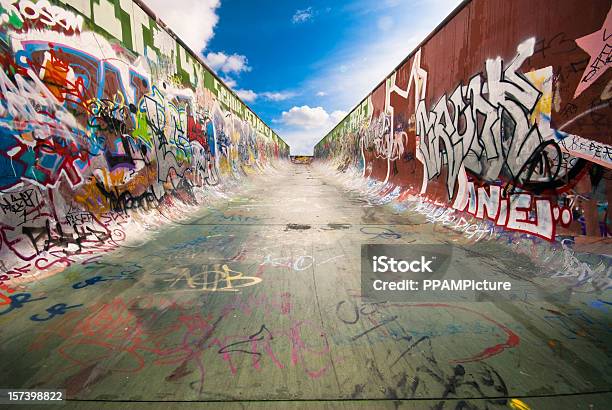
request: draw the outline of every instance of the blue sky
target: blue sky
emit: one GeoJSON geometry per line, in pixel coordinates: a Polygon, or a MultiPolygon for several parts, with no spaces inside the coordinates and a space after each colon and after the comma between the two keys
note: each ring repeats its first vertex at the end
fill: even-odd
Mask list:
{"type": "Polygon", "coordinates": [[[200,51],[207,62],[241,97],[268,124],[292,147],[292,154],[311,154],[313,146],[369,92],[438,24],[459,4],[461,0],[355,0],[351,1],[207,0],[144,0],[195,52],[200,51]]]}

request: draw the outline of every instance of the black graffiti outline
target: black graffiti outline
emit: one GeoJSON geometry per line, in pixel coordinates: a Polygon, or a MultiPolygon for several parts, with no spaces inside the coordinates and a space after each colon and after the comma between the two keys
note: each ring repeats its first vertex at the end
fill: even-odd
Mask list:
{"type": "Polygon", "coordinates": [[[247,340],[240,341],[229,344],[220,348],[218,351],[219,354],[225,354],[233,352],[237,352],[244,353],[252,355],[257,356],[257,358],[255,363],[259,363],[262,354],[259,352],[254,352],[250,350],[246,350],[238,349],[228,350],[229,346],[230,347],[241,345],[249,343],[256,341],[257,342],[265,340],[266,336],[263,334],[265,330],[270,338],[267,340],[273,340],[274,338],[270,330],[266,326],[265,324],[262,324],[259,331],[249,336],[247,340]],[[258,339],[255,337],[261,335],[258,339]]]}
{"type": "Polygon", "coordinates": [[[360,227],[360,232],[367,235],[375,235],[370,239],[402,239],[402,234],[396,232],[388,228],[380,227],[360,227]],[[367,232],[363,230],[379,229],[379,232],[367,232]]]}

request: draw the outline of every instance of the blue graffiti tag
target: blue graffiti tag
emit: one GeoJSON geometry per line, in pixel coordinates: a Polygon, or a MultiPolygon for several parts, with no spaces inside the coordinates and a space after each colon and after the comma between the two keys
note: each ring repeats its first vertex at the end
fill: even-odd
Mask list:
{"type": "Polygon", "coordinates": [[[58,315],[62,315],[66,313],[66,310],[78,307],[83,306],[83,304],[74,305],[70,306],[64,303],[60,303],[52,306],[46,309],[48,316],[46,317],[39,317],[39,314],[31,315],[30,320],[39,322],[43,321],[47,321],[58,315]]]}
{"type": "Polygon", "coordinates": [[[6,309],[0,312],[0,316],[8,313],[15,309],[22,308],[25,303],[27,303],[42,300],[48,298],[46,297],[36,298],[32,299],[32,295],[29,293],[18,293],[9,297],[11,301],[10,306],[6,309]]]}
{"type": "Polygon", "coordinates": [[[72,289],[81,289],[89,286],[94,285],[100,282],[119,280],[130,279],[135,280],[135,278],[129,274],[124,274],[122,273],[118,275],[108,276],[102,276],[100,275],[89,278],[82,282],[77,282],[72,285],[72,289]]]}

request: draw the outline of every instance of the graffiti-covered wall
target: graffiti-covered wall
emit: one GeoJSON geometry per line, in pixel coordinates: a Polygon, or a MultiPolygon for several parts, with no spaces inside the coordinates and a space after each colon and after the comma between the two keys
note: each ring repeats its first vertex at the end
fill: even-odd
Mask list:
{"type": "Polygon", "coordinates": [[[126,236],[121,226],[136,213],[167,205],[198,202],[193,190],[205,190],[260,168],[280,157],[288,157],[288,146],[192,54],[176,36],[138,2],[127,0],[66,0],[58,1],[0,0],[0,216],[0,256],[2,272],[0,282],[38,270],[69,266],[75,255],[109,251],[126,236]]]}
{"type": "Polygon", "coordinates": [[[612,71],[608,71],[612,49],[612,13],[610,0],[574,1],[474,0],[463,4],[397,68],[315,147],[315,157],[333,161],[341,171],[351,166],[359,168],[363,176],[382,181],[435,203],[489,221],[496,226],[553,240],[566,236],[597,239],[612,236],[612,218],[608,206],[612,198],[612,107],[612,71]]]}

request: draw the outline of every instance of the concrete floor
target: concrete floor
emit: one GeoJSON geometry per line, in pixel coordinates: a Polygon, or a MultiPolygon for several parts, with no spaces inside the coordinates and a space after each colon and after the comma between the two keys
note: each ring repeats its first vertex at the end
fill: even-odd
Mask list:
{"type": "Polygon", "coordinates": [[[64,388],[71,401],[60,408],[210,408],[377,408],[492,409],[496,408],[605,409],[612,401],[611,331],[608,304],[593,305],[594,300],[612,301],[610,294],[568,293],[555,279],[538,277],[538,268],[524,256],[514,254],[504,245],[493,241],[473,243],[449,230],[425,223],[423,216],[407,212],[400,215],[391,206],[370,204],[360,193],[344,189],[338,181],[312,166],[291,164],[271,175],[251,177],[228,201],[218,203],[183,222],[170,224],[155,232],[151,240],[126,246],[114,253],[27,286],[31,298],[19,308],[0,310],[1,386],[29,388],[64,388]],[[373,303],[360,297],[360,245],[368,243],[442,243],[453,247],[453,264],[459,271],[499,280],[509,278],[525,292],[514,300],[484,297],[479,301],[450,301],[373,303]],[[221,271],[234,276],[232,292],[222,280],[212,292],[213,280],[221,271]],[[46,309],[60,303],[67,304],[62,313],[50,314],[46,309]]]}

